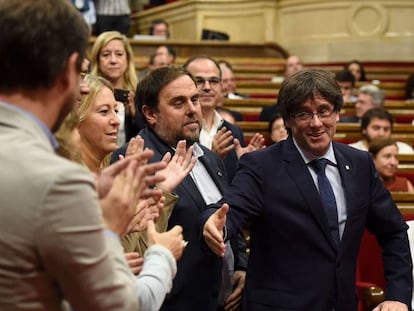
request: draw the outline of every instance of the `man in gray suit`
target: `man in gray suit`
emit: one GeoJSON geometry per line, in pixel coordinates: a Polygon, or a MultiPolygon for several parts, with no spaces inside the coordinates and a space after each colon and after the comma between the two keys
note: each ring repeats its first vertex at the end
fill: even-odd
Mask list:
{"type": "Polygon", "coordinates": [[[175,259],[180,256],[183,248],[181,228],[176,228],[165,234],[156,234],[153,223],[149,222],[149,240],[151,245],[145,258],[146,264],[137,280],[132,274],[125,260],[118,237],[125,234],[135,212],[137,197],[147,192],[148,184],[160,181],[151,176],[166,164],[137,165],[154,154],[146,151],[135,159],[122,161],[100,174],[96,182],[85,169],[56,155],[54,150],[57,146],[52,132],[56,130],[75,104],[80,84],[80,70],[88,42],[88,29],[81,15],[65,0],[42,0],[32,1],[9,0],[0,2],[0,28],[2,32],[0,43],[0,66],[2,70],[0,82],[0,158],[2,163],[0,189],[0,310],[60,310],[64,298],[76,310],[157,310],[170,287],[176,271],[175,259]],[[115,200],[101,212],[95,185],[98,189],[101,198],[111,197],[115,200]]]}

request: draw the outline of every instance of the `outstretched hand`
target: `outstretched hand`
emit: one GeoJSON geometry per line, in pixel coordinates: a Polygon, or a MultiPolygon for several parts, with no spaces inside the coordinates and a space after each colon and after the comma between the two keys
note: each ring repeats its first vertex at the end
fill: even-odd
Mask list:
{"type": "Polygon", "coordinates": [[[226,216],[229,209],[228,204],[224,203],[215,213],[210,216],[204,225],[203,230],[203,235],[206,243],[215,254],[221,257],[224,257],[225,249],[225,245],[223,237],[223,232],[224,226],[226,222],[226,216]]]}

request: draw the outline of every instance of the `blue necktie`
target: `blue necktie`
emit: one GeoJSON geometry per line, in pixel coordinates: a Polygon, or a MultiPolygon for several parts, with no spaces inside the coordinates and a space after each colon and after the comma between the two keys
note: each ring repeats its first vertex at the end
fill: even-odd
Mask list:
{"type": "Polygon", "coordinates": [[[318,179],[319,190],[322,203],[324,207],[327,218],[330,231],[333,238],[336,244],[339,245],[340,237],[339,239],[338,217],[336,201],[334,193],[331,185],[325,173],[326,165],[331,162],[326,159],[322,158],[320,159],[314,160],[309,163],[316,173],[317,173],[318,179]]]}

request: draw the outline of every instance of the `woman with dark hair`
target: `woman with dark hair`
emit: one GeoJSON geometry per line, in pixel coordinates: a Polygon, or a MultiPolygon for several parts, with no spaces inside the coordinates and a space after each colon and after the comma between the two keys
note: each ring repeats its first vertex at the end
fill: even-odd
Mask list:
{"type": "Polygon", "coordinates": [[[411,182],[406,177],[398,176],[397,175],[399,161],[398,158],[398,147],[396,142],[393,138],[389,137],[387,138],[381,138],[373,140],[370,144],[369,151],[373,158],[375,166],[380,175],[385,187],[390,191],[395,192],[405,192],[414,193],[414,188],[411,182]]]}
{"type": "Polygon", "coordinates": [[[348,70],[349,71],[354,75],[355,79],[355,81],[367,81],[365,70],[361,62],[357,61],[358,60],[353,60],[344,66],[344,70],[348,70]]]}

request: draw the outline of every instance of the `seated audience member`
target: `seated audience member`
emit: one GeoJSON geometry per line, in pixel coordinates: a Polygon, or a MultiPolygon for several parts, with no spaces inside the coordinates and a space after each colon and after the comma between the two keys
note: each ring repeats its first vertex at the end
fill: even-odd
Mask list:
{"type": "MultiPolygon", "coordinates": [[[[297,56],[293,55],[288,57],[285,63],[284,70],[284,77],[275,77],[271,80],[276,83],[280,83],[287,77],[303,69],[303,65],[302,60],[297,56]]],[[[259,118],[260,121],[267,121],[269,122],[274,116],[277,112],[278,107],[277,109],[276,104],[275,105],[271,105],[263,107],[259,118]]]]}
{"type": "Polygon", "coordinates": [[[222,60],[218,61],[222,74],[222,93],[225,98],[234,99],[240,99],[247,98],[248,96],[237,93],[236,88],[237,88],[235,75],[234,74],[232,67],[229,62],[222,60]]]}
{"type": "Polygon", "coordinates": [[[398,167],[399,163],[398,156],[398,147],[397,143],[394,139],[390,137],[384,138],[379,138],[372,141],[369,146],[369,151],[373,158],[375,166],[385,186],[389,191],[396,192],[405,192],[414,193],[414,188],[412,184],[408,178],[400,176],[397,176],[398,167]]]}
{"type": "Polygon", "coordinates": [[[233,99],[242,99],[247,98],[247,96],[236,93],[236,86],[234,74],[231,65],[226,61],[222,60],[218,62],[218,63],[222,72],[222,94],[221,99],[217,103],[217,109],[219,113],[223,115],[225,120],[230,120],[230,124],[236,124],[231,122],[234,119],[235,122],[239,121],[243,121],[243,116],[239,111],[233,110],[223,108],[223,102],[224,98],[233,99]],[[229,113],[231,116],[230,118],[229,113]]]}
{"type": "Polygon", "coordinates": [[[361,62],[357,61],[358,60],[353,60],[344,66],[344,70],[350,71],[354,76],[356,82],[363,81],[367,81],[365,70],[361,62]]]}
{"type": "Polygon", "coordinates": [[[406,82],[405,91],[405,96],[407,100],[413,100],[414,98],[414,74],[413,74],[409,76],[406,82]]]}
{"type": "Polygon", "coordinates": [[[171,46],[161,45],[156,48],[155,55],[165,55],[166,57],[166,61],[167,65],[170,65],[175,63],[176,58],[177,54],[175,48],[171,46]]]}
{"type": "Polygon", "coordinates": [[[354,103],[357,101],[357,97],[353,95],[354,91],[355,83],[355,79],[354,75],[350,72],[346,70],[344,70],[339,72],[335,74],[335,79],[338,83],[341,89],[342,94],[344,99],[344,102],[350,102],[354,103]]]}
{"type": "Polygon", "coordinates": [[[152,70],[166,66],[168,66],[175,63],[176,56],[176,52],[174,48],[173,47],[162,45],[164,46],[159,46],[154,53],[150,55],[148,67],[140,71],[138,75],[140,81],[142,79],[152,70]]]}
{"type": "Polygon", "coordinates": [[[384,91],[372,84],[367,84],[369,85],[364,85],[359,88],[358,93],[357,100],[355,104],[355,116],[340,116],[340,122],[359,123],[364,113],[370,109],[375,108],[384,108],[384,91]]]}
{"type": "Polygon", "coordinates": [[[152,21],[150,27],[149,35],[162,37],[166,39],[170,38],[169,25],[164,19],[156,19],[152,21]]]}
{"type": "Polygon", "coordinates": [[[280,113],[276,113],[276,114],[273,119],[269,122],[269,137],[272,142],[275,143],[279,142],[288,138],[288,133],[284,123],[284,121],[280,113]]]}
{"type": "MultiPolygon", "coordinates": [[[[382,138],[389,138],[392,134],[392,130],[394,123],[394,119],[392,115],[383,108],[374,108],[369,110],[362,116],[360,128],[361,130],[362,139],[356,142],[348,145],[361,150],[368,151],[369,146],[371,142],[375,139],[382,138]]],[[[399,154],[414,154],[413,148],[409,145],[403,142],[396,142],[398,149],[399,154]]]]}

